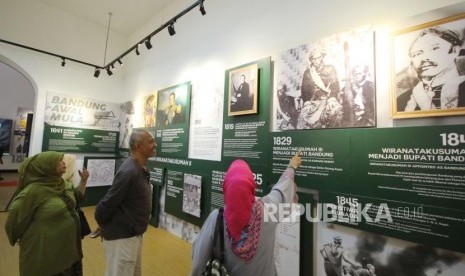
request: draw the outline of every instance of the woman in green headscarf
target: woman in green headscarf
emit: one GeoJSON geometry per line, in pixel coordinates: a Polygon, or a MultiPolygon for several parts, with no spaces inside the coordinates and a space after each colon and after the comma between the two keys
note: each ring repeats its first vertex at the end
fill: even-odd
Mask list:
{"type": "Polygon", "coordinates": [[[74,207],[78,196],[80,201],[84,195],[87,179],[89,175],[86,169],[79,173],[82,179],[76,189],[73,184],[61,178],[66,169],[66,165],[63,160],[64,153],[48,151],[33,156],[25,160],[19,169],[19,178],[18,187],[11,205],[5,227],[8,238],[11,245],[18,243],[20,247],[19,260],[19,268],[21,276],[36,275],[82,275],[82,253],[80,233],[80,224],[78,215],[74,207]]]}

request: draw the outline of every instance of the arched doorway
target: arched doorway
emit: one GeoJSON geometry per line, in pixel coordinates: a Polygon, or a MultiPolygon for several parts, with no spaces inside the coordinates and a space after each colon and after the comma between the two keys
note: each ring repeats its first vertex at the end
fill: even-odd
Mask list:
{"type": "Polygon", "coordinates": [[[2,164],[0,170],[12,170],[16,171],[22,159],[20,154],[15,156],[16,153],[28,153],[28,145],[31,139],[31,132],[26,130],[28,126],[28,116],[29,118],[29,129],[32,127],[31,120],[34,114],[37,91],[37,87],[31,76],[12,60],[0,55],[0,119],[12,120],[10,142],[6,148],[2,164]]]}

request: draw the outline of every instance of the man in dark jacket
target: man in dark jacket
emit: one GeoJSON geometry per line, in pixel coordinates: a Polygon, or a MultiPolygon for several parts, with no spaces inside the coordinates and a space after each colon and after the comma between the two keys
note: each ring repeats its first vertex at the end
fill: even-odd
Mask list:
{"type": "Polygon", "coordinates": [[[150,183],[150,175],[146,165],[147,160],[156,154],[156,144],[152,135],[147,130],[133,130],[129,139],[129,144],[131,152],[131,156],[126,159],[120,167],[115,175],[112,185],[103,199],[97,204],[95,212],[95,217],[104,240],[103,243],[107,262],[106,267],[106,275],[141,275],[141,267],[142,235],[146,230],[148,226],[152,208],[152,191],[150,183]]]}

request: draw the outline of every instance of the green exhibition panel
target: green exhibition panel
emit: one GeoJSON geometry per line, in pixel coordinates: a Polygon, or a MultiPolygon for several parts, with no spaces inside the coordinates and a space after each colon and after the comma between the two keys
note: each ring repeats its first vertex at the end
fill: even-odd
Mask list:
{"type": "MultiPolygon", "coordinates": [[[[389,199],[385,198],[381,195],[365,196],[342,192],[327,192],[325,191],[320,194],[320,202],[327,204],[334,204],[334,207],[327,207],[328,213],[333,210],[335,214],[330,216],[328,221],[363,230],[419,243],[435,247],[443,248],[460,252],[465,252],[465,245],[463,242],[463,234],[465,230],[465,212],[461,210],[453,209],[441,206],[429,205],[421,201],[400,201],[393,198],[389,199]]],[[[320,214],[323,220],[324,214],[320,214]]]]}
{"type": "Polygon", "coordinates": [[[160,156],[179,158],[187,158],[188,154],[189,136],[190,108],[191,88],[190,81],[158,91],[158,100],[156,121],[156,125],[154,133],[155,140],[157,144],[157,151],[160,156]]]}
{"type": "Polygon", "coordinates": [[[119,133],[116,131],[110,131],[95,129],[87,129],[56,126],[45,123],[44,126],[44,134],[42,147],[42,151],[46,151],[50,150],[63,152],[86,153],[116,153],[119,141],[119,133]]]}
{"type": "Polygon", "coordinates": [[[279,132],[270,134],[270,143],[272,147],[270,151],[272,155],[270,169],[271,179],[273,183],[277,182],[281,174],[287,167],[292,156],[299,151],[302,161],[302,166],[295,173],[295,180],[299,187],[321,190],[343,189],[349,185],[350,167],[350,132],[346,130],[341,130],[334,129],[330,130],[318,130],[279,132]]]}
{"type": "Polygon", "coordinates": [[[219,162],[199,160],[189,159],[180,159],[161,157],[155,157],[154,162],[157,168],[165,170],[162,174],[165,198],[164,208],[165,212],[191,223],[200,227],[210,212],[212,182],[216,172],[224,170],[219,162]],[[200,202],[195,203],[200,207],[199,213],[193,214],[185,210],[188,198],[183,195],[187,189],[189,182],[186,180],[193,177],[198,180],[201,191],[198,193],[200,202]]]}
{"type": "Polygon", "coordinates": [[[349,226],[407,240],[461,252],[465,252],[465,244],[461,242],[465,227],[465,214],[463,210],[465,179],[465,125],[453,125],[449,126],[437,126],[371,129],[355,129],[350,131],[350,166],[351,170],[349,187],[333,185],[330,190],[321,189],[320,202],[334,204],[337,208],[337,222],[349,226]]]}
{"type": "Polygon", "coordinates": [[[268,160],[269,150],[268,144],[270,113],[269,108],[271,105],[271,66],[270,58],[266,58],[234,68],[225,71],[225,94],[223,122],[224,126],[223,133],[222,162],[229,163],[238,158],[246,160],[250,164],[263,164],[268,160]],[[256,111],[252,110],[250,114],[236,114],[233,112],[229,112],[228,107],[232,102],[229,96],[232,92],[234,86],[232,82],[234,73],[245,74],[251,67],[256,68],[251,70],[257,70],[257,79],[255,79],[257,90],[253,93],[257,93],[256,111]]]}
{"type": "Polygon", "coordinates": [[[353,192],[362,195],[373,196],[382,194],[384,198],[391,198],[397,200],[445,207],[455,209],[462,209],[465,198],[463,190],[465,186],[465,128],[462,124],[457,126],[438,126],[372,129],[352,131],[351,152],[353,192]]]}

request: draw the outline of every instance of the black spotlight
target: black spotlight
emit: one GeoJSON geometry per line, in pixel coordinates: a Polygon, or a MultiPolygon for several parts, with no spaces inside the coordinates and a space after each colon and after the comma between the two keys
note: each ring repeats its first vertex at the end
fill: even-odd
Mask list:
{"type": "Polygon", "coordinates": [[[62,59],[61,66],[64,67],[66,63],[65,59],[63,57],[62,59]]]}
{"type": "Polygon", "coordinates": [[[148,50],[152,48],[153,47],[150,40],[152,38],[148,38],[145,42],[145,45],[148,50]]]}
{"type": "Polygon", "coordinates": [[[97,78],[99,77],[100,73],[100,69],[99,68],[95,68],[94,77],[97,78]]]}
{"type": "Polygon", "coordinates": [[[139,56],[140,54],[138,47],[139,46],[136,46],[135,51],[136,55],[139,56]]]}
{"type": "Polygon", "coordinates": [[[112,72],[110,67],[106,67],[108,68],[106,70],[108,75],[110,76],[114,73],[112,72]]]}
{"type": "Polygon", "coordinates": [[[121,67],[123,65],[122,60],[120,58],[117,60],[121,67]]]}
{"type": "Polygon", "coordinates": [[[176,34],[174,27],[174,23],[171,23],[168,27],[168,31],[170,36],[172,36],[176,34]]]}
{"type": "Polygon", "coordinates": [[[200,4],[200,8],[199,9],[202,15],[202,16],[206,15],[206,10],[205,10],[203,2],[200,4]]]}

